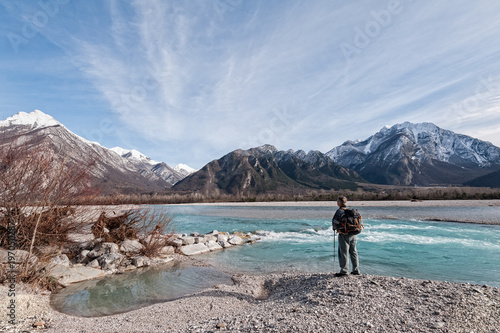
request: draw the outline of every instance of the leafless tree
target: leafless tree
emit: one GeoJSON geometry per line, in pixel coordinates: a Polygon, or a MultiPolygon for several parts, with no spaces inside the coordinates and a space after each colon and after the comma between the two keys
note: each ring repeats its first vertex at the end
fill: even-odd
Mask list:
{"type": "Polygon", "coordinates": [[[90,180],[90,171],[92,163],[76,163],[57,151],[41,139],[33,140],[20,135],[13,139],[0,141],[0,246],[6,247],[9,240],[9,231],[15,230],[15,237],[17,248],[29,251],[29,256],[33,255],[34,247],[41,245],[54,245],[61,246],[66,243],[68,234],[78,228],[79,224],[68,218],[74,211],[76,204],[87,201],[96,195],[90,180]]]}

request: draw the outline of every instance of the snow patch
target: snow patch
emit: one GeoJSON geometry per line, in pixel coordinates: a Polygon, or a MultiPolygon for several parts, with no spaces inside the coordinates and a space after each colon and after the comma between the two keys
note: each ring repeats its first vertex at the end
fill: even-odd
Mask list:
{"type": "Polygon", "coordinates": [[[30,126],[32,130],[37,129],[54,126],[64,126],[52,117],[46,114],[39,110],[34,110],[32,113],[20,112],[10,117],[3,121],[0,121],[0,127],[19,126],[30,126]]]}
{"type": "Polygon", "coordinates": [[[173,169],[178,172],[182,174],[182,175],[186,175],[186,176],[196,172],[197,170],[187,165],[183,164],[179,163],[181,164],[177,164],[173,169]]]}

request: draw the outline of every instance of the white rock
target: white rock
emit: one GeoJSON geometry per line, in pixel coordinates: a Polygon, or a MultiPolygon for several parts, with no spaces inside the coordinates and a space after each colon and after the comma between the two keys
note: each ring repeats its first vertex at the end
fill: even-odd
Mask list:
{"type": "Polygon", "coordinates": [[[119,253],[108,253],[110,254],[105,254],[99,257],[98,260],[100,265],[102,269],[106,269],[107,270],[116,268],[121,262],[125,256],[119,253]]]}
{"type": "Polygon", "coordinates": [[[182,239],[177,239],[175,240],[174,240],[171,242],[173,246],[178,247],[182,246],[183,244],[183,243],[182,239]]]}
{"type": "Polygon", "coordinates": [[[149,266],[150,264],[150,260],[148,257],[144,256],[137,256],[139,257],[134,257],[130,260],[132,260],[132,265],[133,265],[139,268],[140,267],[149,266]]]}
{"type": "Polygon", "coordinates": [[[243,239],[241,237],[237,236],[233,236],[228,239],[228,242],[233,245],[239,245],[243,244],[243,239]]]}
{"type": "Polygon", "coordinates": [[[220,244],[213,240],[211,240],[205,243],[205,244],[210,251],[213,251],[223,249],[223,248],[220,244]]]}
{"type": "Polygon", "coordinates": [[[108,242],[98,244],[94,249],[87,254],[87,255],[90,259],[94,259],[99,257],[105,254],[115,253],[119,253],[119,248],[117,244],[108,242]]]}
{"type": "Polygon", "coordinates": [[[217,236],[212,235],[208,235],[204,237],[204,241],[205,243],[209,241],[217,241],[217,236]]]}
{"type": "Polygon", "coordinates": [[[88,259],[88,257],[87,256],[90,251],[88,250],[83,250],[79,255],[77,258],[77,262],[80,263],[85,263],[88,259]]]}
{"type": "Polygon", "coordinates": [[[166,247],[162,247],[158,252],[159,257],[160,256],[171,255],[175,253],[175,249],[174,246],[164,246],[166,247]]]}
{"type": "Polygon", "coordinates": [[[93,268],[100,268],[99,260],[95,259],[91,261],[86,265],[86,267],[93,268]]]}
{"type": "Polygon", "coordinates": [[[195,244],[195,238],[193,237],[187,236],[182,238],[182,245],[190,245],[195,244]]]}
{"type": "Polygon", "coordinates": [[[224,242],[222,241],[227,242],[228,240],[229,236],[225,234],[218,234],[217,237],[217,241],[220,242],[224,242]]]}
{"type": "Polygon", "coordinates": [[[52,264],[56,265],[56,264],[68,267],[70,266],[70,261],[66,254],[61,254],[55,257],[50,260],[50,264],[52,264]]]}
{"type": "Polygon", "coordinates": [[[88,267],[80,266],[74,267],[72,268],[60,265],[55,265],[49,269],[48,275],[53,277],[58,280],[58,282],[64,286],[66,286],[72,283],[83,281],[100,277],[102,277],[106,274],[102,270],[88,267]]]}
{"type": "Polygon", "coordinates": [[[145,247],[137,240],[131,240],[127,239],[123,241],[120,247],[120,251],[124,253],[138,253],[145,247]]]}
{"type": "Polygon", "coordinates": [[[195,244],[202,243],[208,242],[207,241],[204,236],[198,236],[194,238],[195,240],[195,244]]]}
{"type": "Polygon", "coordinates": [[[218,241],[218,245],[219,244],[224,248],[228,248],[232,246],[228,241],[218,241]]]}
{"type": "Polygon", "coordinates": [[[203,244],[193,244],[189,245],[186,245],[181,247],[180,250],[182,254],[189,256],[194,255],[201,254],[205,253],[210,252],[209,248],[203,244]]]}

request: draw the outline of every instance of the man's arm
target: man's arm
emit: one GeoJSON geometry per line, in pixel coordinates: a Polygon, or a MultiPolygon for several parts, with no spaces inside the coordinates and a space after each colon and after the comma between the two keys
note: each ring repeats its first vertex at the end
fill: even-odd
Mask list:
{"type": "Polygon", "coordinates": [[[340,229],[341,225],[340,222],[344,214],[344,212],[342,209],[338,209],[334,215],[332,219],[332,226],[333,230],[336,230],[340,229]]]}

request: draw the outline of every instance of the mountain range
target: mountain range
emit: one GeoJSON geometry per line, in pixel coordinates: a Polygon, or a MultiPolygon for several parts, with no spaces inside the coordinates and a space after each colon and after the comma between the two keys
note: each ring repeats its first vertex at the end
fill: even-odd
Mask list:
{"type": "Polygon", "coordinates": [[[365,181],[354,171],[343,167],[335,163],[326,155],[318,151],[311,151],[307,154],[301,150],[294,152],[293,150],[279,151],[272,145],[264,145],[259,147],[246,150],[239,149],[229,153],[217,160],[210,162],[197,172],[187,177],[175,185],[173,189],[177,191],[190,191],[194,189],[203,193],[223,193],[227,194],[262,193],[275,192],[292,194],[295,190],[299,191],[305,189],[354,189],[358,187],[356,183],[365,181]]]}
{"type": "Polygon", "coordinates": [[[1,145],[20,134],[35,144],[44,143],[53,150],[78,163],[82,163],[90,157],[96,162],[91,174],[104,193],[144,193],[172,191],[181,193],[226,194],[292,193],[312,189],[355,189],[367,183],[420,186],[437,185],[500,186],[500,149],[488,142],[442,129],[431,123],[404,123],[385,127],[365,140],[347,141],[325,153],[315,150],[309,152],[277,149],[270,144],[245,150],[238,149],[210,162],[198,171],[183,164],[172,167],[163,162],[156,162],[138,151],[116,147],[109,149],[95,142],[89,141],[73,133],[55,119],[38,110],[29,113],[21,112],[0,122],[1,145]]]}
{"type": "Polygon", "coordinates": [[[348,141],[326,153],[333,160],[343,166],[355,170],[364,178],[372,183],[395,185],[416,185],[420,186],[435,185],[461,185],[467,182],[473,182],[475,178],[500,170],[500,149],[493,144],[447,130],[442,129],[431,123],[420,123],[416,124],[405,122],[391,127],[387,126],[365,140],[355,142],[348,141]]]}
{"type": "Polygon", "coordinates": [[[91,176],[104,193],[138,193],[164,191],[169,189],[193,170],[189,167],[180,165],[173,169],[163,162],[156,162],[135,150],[127,150],[117,147],[110,149],[106,148],[95,142],[89,141],[73,133],[55,119],[39,110],[29,113],[21,112],[0,122],[0,129],[2,141],[0,144],[6,143],[20,136],[26,141],[34,144],[41,145],[76,163],[84,164],[91,158],[95,164],[91,172],[91,176]]]}

